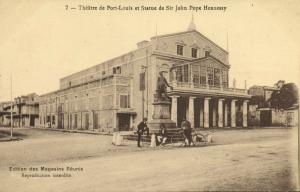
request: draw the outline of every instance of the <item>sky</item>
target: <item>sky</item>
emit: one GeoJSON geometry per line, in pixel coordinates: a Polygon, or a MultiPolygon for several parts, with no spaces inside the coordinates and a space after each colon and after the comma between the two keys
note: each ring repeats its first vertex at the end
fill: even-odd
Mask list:
{"type": "Polygon", "coordinates": [[[158,0],[147,1],[142,0],[138,1],[128,0],[71,1],[45,0],[40,1],[30,0],[14,0],[8,1],[0,0],[0,101],[10,100],[11,94],[11,75],[13,97],[24,95],[34,92],[38,94],[44,94],[59,89],[59,79],[135,49],[138,41],[149,40],[152,36],[185,31],[189,24],[193,13],[195,23],[198,31],[226,50],[228,46],[230,69],[229,75],[231,87],[233,78],[237,79],[237,87],[244,88],[244,81],[247,80],[248,87],[254,85],[267,85],[271,86],[279,80],[296,83],[299,88],[300,66],[300,1],[280,1],[276,0],[257,1],[253,0],[219,1],[189,0],[184,1],[158,0]],[[155,11],[85,11],[66,9],[66,4],[68,8],[80,5],[102,6],[112,5],[133,6],[165,6],[169,5],[174,6],[178,5],[189,6],[227,6],[226,11],[155,11]]]}

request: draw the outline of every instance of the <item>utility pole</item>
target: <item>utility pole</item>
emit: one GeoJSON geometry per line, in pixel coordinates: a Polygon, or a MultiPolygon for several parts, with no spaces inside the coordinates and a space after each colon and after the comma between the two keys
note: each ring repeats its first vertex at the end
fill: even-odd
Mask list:
{"type": "Polygon", "coordinates": [[[148,119],[148,97],[149,93],[148,88],[148,48],[146,51],[146,69],[145,67],[146,73],[146,116],[148,119]]]}
{"type": "Polygon", "coordinates": [[[12,73],[11,76],[11,137],[10,135],[12,141],[13,135],[13,107],[12,92],[12,73]]]}
{"type": "Polygon", "coordinates": [[[144,90],[142,90],[142,118],[143,120],[145,116],[144,113],[144,90]]]}

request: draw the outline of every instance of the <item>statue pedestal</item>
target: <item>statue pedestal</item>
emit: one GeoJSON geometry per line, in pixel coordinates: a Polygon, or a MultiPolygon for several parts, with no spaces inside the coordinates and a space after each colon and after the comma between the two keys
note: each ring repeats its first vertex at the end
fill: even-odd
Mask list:
{"type": "Polygon", "coordinates": [[[171,120],[170,110],[171,104],[169,101],[157,101],[153,103],[154,108],[153,117],[152,115],[153,120],[149,121],[148,124],[150,133],[158,133],[160,129],[161,125],[163,125],[166,129],[168,133],[171,133],[175,131],[177,127],[175,122],[171,120]]]}

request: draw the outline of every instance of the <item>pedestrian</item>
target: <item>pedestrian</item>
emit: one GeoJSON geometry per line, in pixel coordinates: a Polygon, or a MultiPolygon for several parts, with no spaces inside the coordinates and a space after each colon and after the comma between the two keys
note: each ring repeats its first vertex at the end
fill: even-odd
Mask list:
{"type": "Polygon", "coordinates": [[[162,124],[161,123],[160,128],[157,138],[158,142],[160,145],[160,146],[164,146],[167,140],[167,130],[166,130],[164,125],[162,124]]]}
{"type": "Polygon", "coordinates": [[[147,136],[149,136],[149,129],[147,125],[147,118],[143,118],[143,121],[139,123],[137,132],[138,136],[137,145],[138,147],[142,147],[140,145],[141,137],[145,131],[147,132],[147,136]]]}
{"type": "Polygon", "coordinates": [[[183,129],[184,141],[186,147],[187,145],[190,146],[190,145],[193,141],[192,140],[192,130],[190,122],[184,118],[183,119],[183,120],[181,124],[181,128],[183,129]]]}

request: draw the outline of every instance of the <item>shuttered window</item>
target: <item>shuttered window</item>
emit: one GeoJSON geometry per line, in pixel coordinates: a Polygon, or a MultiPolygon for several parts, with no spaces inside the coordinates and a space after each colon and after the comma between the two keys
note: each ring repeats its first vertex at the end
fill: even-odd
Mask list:
{"type": "Polygon", "coordinates": [[[120,108],[130,108],[130,99],[129,95],[120,95],[120,108]]]}

